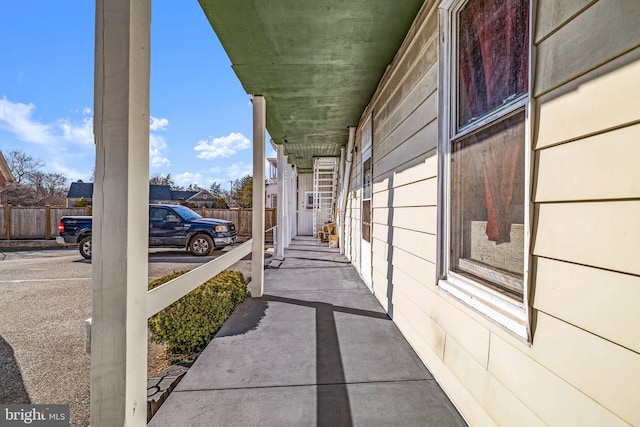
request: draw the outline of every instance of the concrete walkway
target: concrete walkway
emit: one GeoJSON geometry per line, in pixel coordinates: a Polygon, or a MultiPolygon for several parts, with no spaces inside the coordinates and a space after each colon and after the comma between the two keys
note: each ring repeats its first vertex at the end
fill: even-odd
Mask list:
{"type": "Polygon", "coordinates": [[[318,245],[315,240],[298,238],[285,253],[286,259],[278,269],[268,269],[265,273],[265,297],[247,300],[233,314],[151,421],[150,426],[442,426],[467,426],[459,414],[347,260],[334,250],[318,245]]]}

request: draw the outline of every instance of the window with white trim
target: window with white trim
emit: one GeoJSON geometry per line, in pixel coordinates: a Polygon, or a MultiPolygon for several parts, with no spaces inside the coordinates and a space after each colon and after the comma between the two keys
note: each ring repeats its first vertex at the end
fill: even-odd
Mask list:
{"type": "Polygon", "coordinates": [[[441,6],[441,74],[441,121],[440,159],[441,183],[441,286],[527,339],[526,273],[528,262],[528,175],[529,148],[527,129],[529,94],[529,18],[530,0],[452,0],[441,6]]]}

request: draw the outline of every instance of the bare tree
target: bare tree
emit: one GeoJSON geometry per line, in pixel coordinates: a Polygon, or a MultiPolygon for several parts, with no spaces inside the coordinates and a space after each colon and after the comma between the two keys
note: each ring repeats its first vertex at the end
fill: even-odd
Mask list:
{"type": "Polygon", "coordinates": [[[9,202],[15,205],[29,206],[56,205],[63,205],[66,197],[68,179],[64,174],[51,172],[45,172],[40,170],[47,164],[41,160],[28,155],[22,151],[14,150],[9,152],[7,162],[16,180],[16,185],[8,193],[9,202]]]}
{"type": "Polygon", "coordinates": [[[16,180],[17,185],[29,183],[27,182],[31,179],[31,175],[38,171],[46,165],[44,161],[32,157],[21,151],[13,150],[8,153],[7,163],[16,180]]]}

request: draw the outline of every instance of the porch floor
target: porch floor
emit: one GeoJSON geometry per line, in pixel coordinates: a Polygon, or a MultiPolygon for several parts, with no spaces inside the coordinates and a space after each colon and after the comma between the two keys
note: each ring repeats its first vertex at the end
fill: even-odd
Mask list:
{"type": "Polygon", "coordinates": [[[238,307],[150,422],[151,426],[330,426],[467,426],[464,421],[345,257],[310,238],[298,237],[285,252],[285,259],[280,268],[265,270],[265,295],[261,298],[249,299],[238,307]]]}

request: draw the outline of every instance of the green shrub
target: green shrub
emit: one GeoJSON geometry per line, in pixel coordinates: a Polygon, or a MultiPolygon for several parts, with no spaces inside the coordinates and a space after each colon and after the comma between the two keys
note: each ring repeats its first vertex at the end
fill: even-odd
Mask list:
{"type": "Polygon", "coordinates": [[[83,197],[82,197],[76,201],[74,205],[74,207],[87,207],[88,205],[88,201],[83,197]]]}
{"type": "MultiPolygon", "coordinates": [[[[148,323],[152,341],[166,343],[170,352],[175,353],[197,353],[203,350],[237,305],[247,297],[247,286],[243,273],[232,271],[224,271],[150,318],[148,323]]],[[[187,272],[180,271],[158,279],[150,283],[148,289],[153,289],[187,272]]]]}

